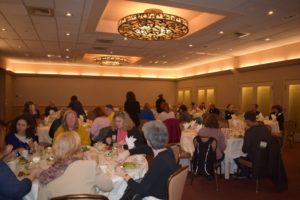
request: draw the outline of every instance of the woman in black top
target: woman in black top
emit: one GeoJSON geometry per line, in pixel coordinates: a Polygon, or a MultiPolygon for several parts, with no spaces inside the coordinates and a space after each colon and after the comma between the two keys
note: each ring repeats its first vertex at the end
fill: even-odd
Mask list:
{"type": "Polygon", "coordinates": [[[140,105],[138,101],[136,101],[136,99],[135,95],[132,91],[128,91],[126,95],[126,100],[124,106],[124,110],[127,112],[134,123],[137,128],[140,124],[138,115],[140,112],[140,105]]]}
{"type": "Polygon", "coordinates": [[[275,115],[276,119],[277,120],[279,125],[280,131],[283,131],[284,127],[284,116],[282,111],[282,107],[279,105],[276,105],[272,106],[272,111],[269,116],[269,119],[272,120],[272,115],[275,115]]]}
{"type": "Polygon", "coordinates": [[[161,199],[167,199],[167,190],[168,180],[171,174],[175,172],[177,168],[175,158],[173,152],[170,148],[165,147],[168,141],[168,134],[167,129],[163,123],[159,121],[151,121],[144,124],[143,129],[147,142],[149,146],[141,146],[131,150],[122,152],[117,159],[118,162],[123,162],[129,155],[136,154],[151,154],[155,156],[149,165],[149,168],[147,172],[140,183],[137,182],[130,177],[123,168],[119,167],[116,168],[116,174],[124,178],[128,183],[128,188],[132,190],[137,194],[138,194],[142,197],[152,196],[161,199]]]}
{"type": "Polygon", "coordinates": [[[233,109],[233,105],[229,104],[226,106],[225,115],[225,119],[228,120],[232,119],[232,115],[234,114],[233,109]]]}
{"type": "Polygon", "coordinates": [[[126,142],[126,137],[129,138],[131,137],[135,139],[134,144],[135,147],[143,145],[145,145],[145,143],[144,139],[142,135],[139,131],[134,125],[127,113],[123,112],[119,112],[117,113],[116,113],[112,122],[112,130],[108,132],[107,137],[106,135],[105,141],[108,145],[112,145],[113,143],[117,143],[118,146],[123,146],[125,150],[126,149],[131,148],[126,142]]]}

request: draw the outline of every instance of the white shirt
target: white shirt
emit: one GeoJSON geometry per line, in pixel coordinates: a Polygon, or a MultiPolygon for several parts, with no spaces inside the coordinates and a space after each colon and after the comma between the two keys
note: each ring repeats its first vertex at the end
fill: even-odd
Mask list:
{"type": "Polygon", "coordinates": [[[164,121],[171,118],[175,118],[175,115],[173,111],[171,111],[168,113],[164,111],[162,112],[158,115],[158,119],[163,122],[164,121]]]}

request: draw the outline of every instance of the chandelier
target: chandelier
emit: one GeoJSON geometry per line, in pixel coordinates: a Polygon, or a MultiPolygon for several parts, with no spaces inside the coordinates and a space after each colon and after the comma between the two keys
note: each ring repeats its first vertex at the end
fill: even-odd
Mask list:
{"type": "Polygon", "coordinates": [[[140,40],[167,40],[176,39],[181,37],[185,35],[189,32],[188,23],[184,18],[175,15],[163,13],[161,9],[148,9],[143,12],[145,13],[140,13],[129,15],[119,20],[118,25],[118,32],[122,35],[129,38],[140,40]]]}
{"type": "Polygon", "coordinates": [[[95,58],[96,63],[100,64],[101,65],[114,66],[118,66],[126,64],[130,63],[129,62],[127,58],[118,56],[100,56],[102,57],[95,58]]]}

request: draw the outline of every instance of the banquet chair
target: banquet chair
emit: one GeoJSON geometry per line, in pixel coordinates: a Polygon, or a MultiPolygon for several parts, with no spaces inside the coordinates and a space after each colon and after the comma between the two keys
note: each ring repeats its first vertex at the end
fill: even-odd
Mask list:
{"type": "Polygon", "coordinates": [[[101,195],[89,194],[71,194],[69,195],[65,195],[52,198],[50,199],[53,200],[73,200],[77,199],[86,200],[90,200],[94,199],[99,200],[110,200],[105,196],[101,195]]]}
{"type": "Polygon", "coordinates": [[[178,143],[180,140],[181,135],[180,122],[178,119],[172,118],[173,119],[168,119],[163,122],[167,128],[169,136],[169,142],[167,143],[178,143]]]}
{"type": "MultiPolygon", "coordinates": [[[[253,179],[255,179],[256,183],[256,190],[255,188],[256,193],[258,193],[259,187],[259,181],[267,177],[266,174],[268,173],[266,173],[268,169],[268,147],[269,143],[266,141],[260,141],[257,147],[256,148],[256,153],[255,153],[253,162],[250,161],[242,158],[239,158],[237,161],[239,167],[241,165],[250,168],[253,174],[253,179]]],[[[238,174],[240,173],[240,169],[238,166],[238,174]]]]}
{"type": "Polygon", "coordinates": [[[290,148],[293,148],[293,145],[295,141],[294,138],[296,130],[296,125],[295,121],[291,120],[287,121],[286,121],[284,125],[284,131],[283,142],[282,147],[284,148],[286,145],[287,140],[289,143],[290,148]]]}
{"type": "MultiPolygon", "coordinates": [[[[222,171],[221,166],[222,161],[218,162],[215,160],[213,164],[214,176],[215,181],[215,185],[216,191],[219,191],[218,177],[217,172],[219,168],[219,173],[220,175],[222,171]]],[[[204,142],[208,141],[211,138],[207,137],[196,136],[193,140],[194,146],[196,152],[197,142],[197,137],[198,137],[204,142]]],[[[212,138],[213,140],[212,144],[214,156],[216,157],[217,142],[216,139],[212,138]]],[[[192,158],[190,163],[191,169],[191,180],[190,184],[192,185],[194,177],[197,175],[193,173],[193,169],[192,158]]]]}
{"type": "Polygon", "coordinates": [[[182,167],[180,168],[169,177],[168,184],[168,200],[181,200],[185,184],[187,177],[188,171],[188,167],[186,166],[187,167],[182,167]]]}

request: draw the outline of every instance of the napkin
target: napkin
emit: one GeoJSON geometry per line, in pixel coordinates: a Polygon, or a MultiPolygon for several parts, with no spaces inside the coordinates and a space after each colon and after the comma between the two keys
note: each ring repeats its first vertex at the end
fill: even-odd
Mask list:
{"type": "Polygon", "coordinates": [[[186,122],[183,124],[184,130],[185,130],[189,128],[190,124],[186,122]]]}
{"type": "Polygon", "coordinates": [[[193,119],[190,123],[190,127],[194,127],[194,126],[196,123],[195,119],[194,121],[193,119]]]}
{"type": "Polygon", "coordinates": [[[131,149],[135,147],[135,143],[134,143],[136,140],[137,139],[132,136],[131,135],[128,139],[127,135],[125,139],[127,146],[128,144],[128,149],[131,149]]]}

